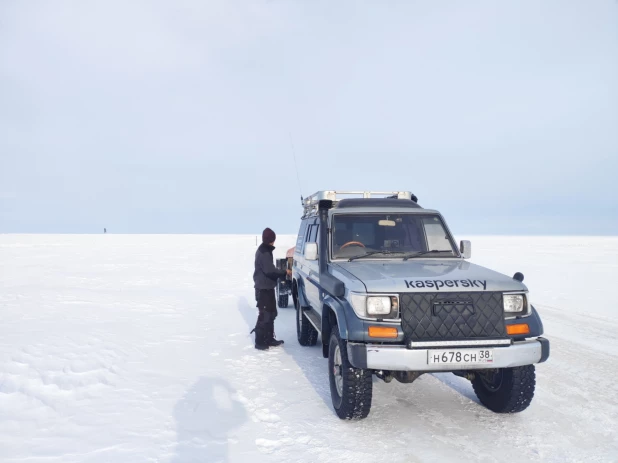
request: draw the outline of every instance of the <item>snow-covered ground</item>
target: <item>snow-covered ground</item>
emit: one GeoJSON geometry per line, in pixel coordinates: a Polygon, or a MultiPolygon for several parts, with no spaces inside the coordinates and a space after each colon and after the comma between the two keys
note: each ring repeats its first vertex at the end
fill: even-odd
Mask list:
{"type": "MultiPolygon", "coordinates": [[[[523,272],[552,344],[551,360],[537,367],[537,393],[530,408],[519,415],[498,416],[479,405],[468,382],[449,374],[424,375],[412,385],[375,383],[373,409],[368,419],[360,422],[341,422],[331,409],[326,365],[319,348],[301,348],[296,341],[293,308],[281,310],[276,323],[277,336],[287,341],[283,347],[266,352],[254,351],[249,333],[256,318],[251,277],[255,240],[254,236],[70,236],[0,235],[0,461],[5,462],[253,462],[363,462],[506,461],[589,462],[618,460],[618,316],[614,297],[618,281],[618,238],[534,237],[473,237],[473,261],[509,274],[523,272]]],[[[280,253],[292,245],[295,237],[281,237],[278,243],[280,253]]]]}

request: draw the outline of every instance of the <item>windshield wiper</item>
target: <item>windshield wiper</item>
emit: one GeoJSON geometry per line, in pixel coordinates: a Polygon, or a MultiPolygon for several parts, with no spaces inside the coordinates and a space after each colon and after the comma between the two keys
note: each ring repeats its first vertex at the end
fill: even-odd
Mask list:
{"type": "Polygon", "coordinates": [[[382,251],[379,250],[375,251],[371,251],[365,254],[357,256],[354,256],[348,259],[348,263],[354,260],[370,256],[377,254],[387,254],[385,255],[394,254],[398,252],[388,251],[382,251]]]}
{"type": "Polygon", "coordinates": [[[410,258],[412,257],[416,257],[427,254],[433,253],[448,252],[452,254],[453,254],[453,250],[431,250],[427,251],[424,251],[412,253],[405,256],[404,256],[403,260],[406,261],[410,258]]]}
{"type": "MultiPolygon", "coordinates": [[[[371,251],[365,254],[357,256],[354,256],[348,259],[348,263],[354,260],[363,258],[371,256],[377,254],[383,254],[387,255],[400,254],[404,253],[404,251],[384,251],[377,250],[375,251],[371,251]]],[[[406,261],[410,258],[432,253],[436,253],[447,252],[453,254],[453,251],[449,250],[431,250],[429,251],[423,251],[410,253],[403,256],[403,260],[406,261]]]]}

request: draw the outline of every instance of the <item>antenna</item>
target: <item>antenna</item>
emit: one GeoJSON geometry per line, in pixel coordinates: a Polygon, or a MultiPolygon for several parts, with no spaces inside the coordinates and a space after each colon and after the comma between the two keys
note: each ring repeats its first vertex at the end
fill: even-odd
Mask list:
{"type": "Polygon", "coordinates": [[[303,197],[302,190],[297,163],[296,157],[295,148],[292,137],[291,132],[288,132],[292,149],[292,153],[293,155],[296,173],[299,189],[301,197],[301,205],[304,201],[303,197]]]}

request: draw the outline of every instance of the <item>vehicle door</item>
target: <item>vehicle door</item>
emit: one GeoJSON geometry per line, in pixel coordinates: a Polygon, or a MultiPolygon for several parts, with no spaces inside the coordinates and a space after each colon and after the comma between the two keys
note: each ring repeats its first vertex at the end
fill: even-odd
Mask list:
{"type": "MultiPolygon", "coordinates": [[[[312,308],[319,311],[320,304],[319,273],[319,256],[317,260],[305,260],[305,264],[307,276],[305,283],[305,291],[308,301],[312,308]]],[[[312,224],[308,226],[306,243],[318,243],[319,230],[319,224],[316,219],[312,224]]],[[[318,244],[318,251],[320,245],[318,244]]]]}
{"type": "Polygon", "coordinates": [[[308,262],[305,256],[305,248],[309,238],[311,227],[315,222],[316,218],[310,218],[302,220],[297,240],[294,259],[294,268],[295,274],[298,284],[299,291],[302,291],[305,298],[308,302],[307,287],[310,268],[307,263],[308,262]]]}

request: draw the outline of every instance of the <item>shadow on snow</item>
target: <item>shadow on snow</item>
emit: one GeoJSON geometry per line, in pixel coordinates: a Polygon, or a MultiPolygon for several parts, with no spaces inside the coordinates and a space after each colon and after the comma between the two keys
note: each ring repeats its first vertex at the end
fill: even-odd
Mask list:
{"type": "Polygon", "coordinates": [[[218,377],[202,377],[190,388],[174,408],[174,415],[177,425],[177,445],[171,463],[207,462],[218,463],[229,463],[229,450],[228,446],[229,434],[243,424],[247,419],[247,415],[244,405],[237,400],[235,391],[225,379],[218,377]]]}

